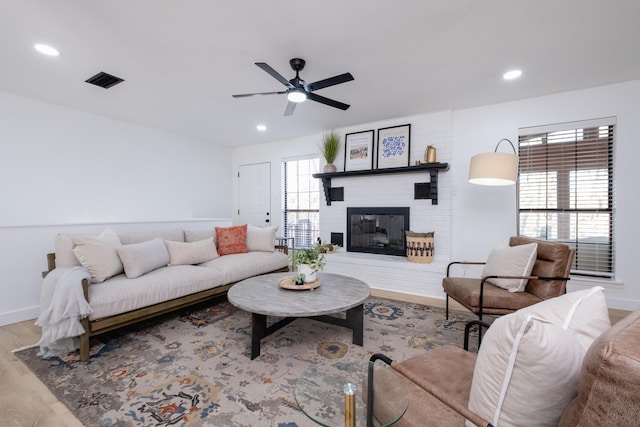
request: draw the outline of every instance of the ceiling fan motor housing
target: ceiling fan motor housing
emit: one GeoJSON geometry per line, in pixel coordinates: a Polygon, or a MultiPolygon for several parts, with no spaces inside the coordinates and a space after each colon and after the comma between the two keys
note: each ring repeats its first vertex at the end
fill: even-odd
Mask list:
{"type": "Polygon", "coordinates": [[[294,58],[290,60],[290,64],[292,68],[296,73],[304,69],[306,62],[306,61],[300,58],[294,58]]]}

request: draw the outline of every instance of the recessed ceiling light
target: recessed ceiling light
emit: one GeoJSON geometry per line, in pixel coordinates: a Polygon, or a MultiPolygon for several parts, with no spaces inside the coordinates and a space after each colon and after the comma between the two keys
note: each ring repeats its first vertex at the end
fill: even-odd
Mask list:
{"type": "Polygon", "coordinates": [[[516,70],[510,70],[503,74],[503,79],[507,80],[511,80],[519,78],[522,74],[522,71],[518,69],[514,69],[516,70]]]}
{"type": "Polygon", "coordinates": [[[51,46],[43,44],[35,44],[34,47],[37,51],[46,55],[51,56],[59,56],[60,54],[59,50],[51,46]]]}
{"type": "Polygon", "coordinates": [[[256,129],[259,131],[266,131],[267,129],[268,128],[264,125],[260,124],[256,126],[256,129]]]}

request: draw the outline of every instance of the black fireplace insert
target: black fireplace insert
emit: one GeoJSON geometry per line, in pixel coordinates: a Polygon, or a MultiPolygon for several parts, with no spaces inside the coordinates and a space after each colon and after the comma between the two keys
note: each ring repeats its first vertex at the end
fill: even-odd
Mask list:
{"type": "Polygon", "coordinates": [[[409,207],[359,207],[357,208],[347,208],[347,251],[403,256],[406,256],[405,247],[405,230],[409,230],[409,207]]]}

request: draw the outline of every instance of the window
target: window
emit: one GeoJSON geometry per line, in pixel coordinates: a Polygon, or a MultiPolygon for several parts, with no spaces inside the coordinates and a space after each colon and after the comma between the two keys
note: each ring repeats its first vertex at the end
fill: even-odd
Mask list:
{"type": "Polygon", "coordinates": [[[314,246],[319,236],[319,214],[320,192],[320,181],[311,175],[319,172],[319,159],[315,157],[286,161],[282,163],[283,195],[283,233],[285,237],[293,237],[295,248],[308,248],[314,246]]]}
{"type": "Polygon", "coordinates": [[[519,129],[518,219],[519,232],[521,236],[564,242],[576,249],[576,256],[571,274],[578,275],[614,278],[614,205],[613,152],[615,117],[599,120],[542,127],[519,129]]]}

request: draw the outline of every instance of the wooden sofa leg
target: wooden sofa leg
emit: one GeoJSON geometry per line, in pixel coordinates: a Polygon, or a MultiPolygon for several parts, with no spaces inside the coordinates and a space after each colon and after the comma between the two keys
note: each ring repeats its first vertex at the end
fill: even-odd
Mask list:
{"type": "Polygon", "coordinates": [[[79,336],[80,346],[80,361],[87,361],[89,358],[89,349],[90,351],[89,341],[90,335],[88,331],[89,327],[89,323],[88,318],[82,318],[82,324],[84,328],[85,332],[79,336]]]}
{"type": "Polygon", "coordinates": [[[80,341],[80,360],[83,361],[87,361],[89,358],[89,334],[85,333],[79,337],[80,341]]]}

